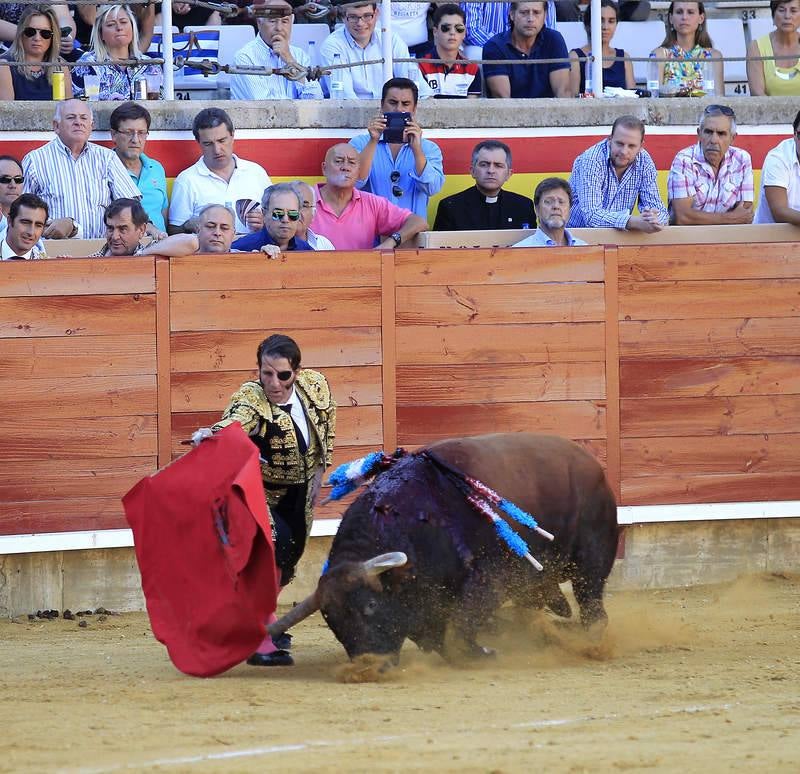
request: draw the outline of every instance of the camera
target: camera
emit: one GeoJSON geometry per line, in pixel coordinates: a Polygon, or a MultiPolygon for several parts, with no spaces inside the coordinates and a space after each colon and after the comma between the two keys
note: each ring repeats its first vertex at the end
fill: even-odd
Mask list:
{"type": "Polygon", "coordinates": [[[59,30],[62,38],[70,36],[72,33],[72,29],[69,27],[60,27],[59,30]]]}
{"type": "Polygon", "coordinates": [[[404,131],[406,126],[411,120],[411,113],[407,112],[388,112],[383,114],[386,121],[386,126],[383,132],[383,139],[388,143],[404,143],[404,131]]]}

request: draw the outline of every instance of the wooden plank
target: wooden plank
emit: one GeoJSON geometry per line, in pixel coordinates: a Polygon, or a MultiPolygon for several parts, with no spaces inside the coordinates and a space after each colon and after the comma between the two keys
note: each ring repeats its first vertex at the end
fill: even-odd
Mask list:
{"type": "Polygon", "coordinates": [[[52,296],[21,298],[0,298],[0,338],[63,336],[86,336],[146,333],[153,334],[155,330],[155,295],[144,295],[52,296]]]}
{"type": "Polygon", "coordinates": [[[171,327],[173,331],[227,330],[257,330],[259,335],[270,328],[283,329],[287,327],[303,328],[376,326],[380,324],[380,290],[376,288],[327,288],[311,290],[284,289],[280,290],[202,291],[171,294],[171,327]]]}
{"type": "Polygon", "coordinates": [[[618,262],[620,279],[625,282],[638,282],[672,280],[800,278],[800,243],[765,243],[757,241],[753,244],[683,244],[678,247],[674,245],[645,245],[620,247],[618,262]]]}
{"type": "Polygon", "coordinates": [[[604,364],[599,362],[587,363],[499,364],[399,366],[397,370],[397,406],[420,405],[467,405],[538,401],[588,400],[605,398],[604,364]]]}
{"type": "Polygon", "coordinates": [[[607,481],[618,501],[621,495],[620,400],[619,310],[618,277],[618,252],[616,247],[608,247],[605,252],[605,374],[607,397],[606,427],[607,431],[607,481]]]}
{"type": "Polygon", "coordinates": [[[401,287],[397,289],[397,324],[468,324],[477,325],[511,323],[580,322],[603,321],[603,286],[599,283],[566,283],[530,285],[401,287]]]}
{"type": "Polygon", "coordinates": [[[800,311],[800,280],[722,280],[704,281],[620,283],[620,320],[693,319],[713,319],[725,317],[779,317],[796,316],[800,311]]]}
{"type": "MultiPolygon", "coordinates": [[[[244,382],[254,378],[254,373],[246,371],[173,374],[171,385],[171,410],[176,412],[221,411],[225,408],[231,396],[244,382]]],[[[337,405],[380,405],[382,401],[381,384],[381,369],[377,365],[345,368],[325,368],[325,374],[331,386],[337,405]]]]}
{"type": "Polygon", "coordinates": [[[435,440],[463,435],[476,435],[497,432],[527,431],[556,434],[571,438],[605,439],[605,402],[580,401],[554,402],[497,404],[488,409],[483,405],[463,406],[413,406],[398,407],[398,441],[403,447],[429,443],[435,440]]]}
{"type": "Polygon", "coordinates": [[[44,375],[42,369],[63,378],[125,375],[130,374],[156,374],[155,338],[148,334],[121,334],[114,336],[95,336],[5,339],[0,347],[0,371],[5,379],[21,379],[44,375]]]}
{"type": "MultiPolygon", "coordinates": [[[[41,419],[50,418],[75,418],[76,427],[82,419],[95,417],[115,417],[156,414],[156,376],[151,374],[102,377],[62,378],[55,377],[18,380],[3,380],[0,390],[0,416],[4,416],[3,425],[25,424],[31,415],[41,419]]],[[[58,443],[56,439],[49,438],[50,442],[58,443]]]]}
{"type": "Polygon", "coordinates": [[[155,264],[156,280],[156,344],[158,371],[157,400],[158,454],[159,466],[162,467],[169,462],[171,451],[171,422],[170,417],[171,409],[170,298],[170,264],[167,258],[158,257],[155,264]]]}
{"type": "Polygon", "coordinates": [[[88,418],[77,421],[71,418],[44,419],[37,417],[24,416],[18,423],[4,422],[3,430],[0,434],[0,463],[11,460],[53,460],[53,464],[59,465],[65,460],[95,457],[126,457],[155,456],[157,452],[156,441],[156,416],[88,418]]]}
{"type": "Polygon", "coordinates": [[[79,259],[75,258],[40,261],[3,263],[0,286],[0,298],[20,297],[133,294],[149,294],[155,291],[153,256],[138,256],[121,260],[117,258],[103,259],[79,259]]]}
{"type": "Polygon", "coordinates": [[[784,396],[758,396],[679,398],[629,398],[621,400],[621,425],[623,438],[641,437],[743,435],[763,433],[771,434],[800,433],[800,395],[784,396]]]}
{"type": "Polygon", "coordinates": [[[603,247],[595,246],[576,251],[570,248],[555,248],[544,250],[537,248],[446,249],[404,250],[397,251],[397,286],[445,285],[455,283],[460,285],[521,284],[544,282],[603,282],[603,247]]]}
{"type": "Polygon", "coordinates": [[[705,474],[766,473],[800,473],[800,434],[762,434],[720,436],[710,439],[706,436],[696,437],[626,438],[622,443],[623,475],[625,479],[637,477],[649,477],[667,474],[675,476],[692,476],[705,474]]]}
{"type": "MultiPolygon", "coordinates": [[[[171,371],[182,372],[242,370],[256,370],[256,352],[258,344],[265,338],[265,332],[239,331],[206,331],[202,332],[176,332],[171,335],[171,371]]],[[[332,366],[381,365],[381,328],[376,327],[344,328],[338,327],[298,330],[282,327],[280,331],[296,340],[301,349],[303,365],[316,369],[322,369],[332,366]]]]}
{"type": "Polygon", "coordinates": [[[217,256],[191,256],[170,258],[171,287],[174,292],[206,290],[245,290],[362,287],[378,287],[380,283],[380,259],[375,251],[322,251],[284,254],[278,260],[267,260],[263,254],[240,253],[221,259],[217,256]]]}
{"type": "Polygon", "coordinates": [[[27,534],[84,530],[121,529],[128,527],[119,498],[91,498],[82,497],[74,499],[65,499],[24,502],[0,502],[0,535],[27,534]]]}
{"type": "MultiPolygon", "coordinates": [[[[380,406],[361,406],[355,407],[343,406],[337,409],[337,421],[335,446],[369,446],[374,450],[382,446],[382,419],[380,406]]],[[[194,431],[200,427],[209,427],[219,420],[220,412],[172,413],[172,455],[185,453],[187,447],[181,445],[181,441],[189,438],[194,431]]]]}
{"type": "Polygon", "coordinates": [[[483,325],[478,328],[473,325],[405,325],[397,327],[398,363],[403,365],[493,363],[508,363],[600,361],[604,360],[604,323],[552,323],[523,325],[483,325]]]}
{"type": "Polygon", "coordinates": [[[677,476],[665,476],[642,478],[622,479],[623,505],[726,502],[743,502],[793,500],[800,499],[800,477],[796,473],[774,474],[747,473],[743,474],[699,476],[688,478],[677,476]]]}
{"type": "Polygon", "coordinates": [[[800,393],[800,357],[780,357],[782,358],[674,359],[622,360],[620,373],[622,397],[730,396],[737,395],[794,394],[800,393]]]}
{"type": "Polygon", "coordinates": [[[121,497],[140,479],[154,472],[157,467],[156,456],[149,457],[109,458],[104,457],[76,459],[65,465],[53,460],[30,460],[6,462],[0,468],[0,501],[53,500],[86,497],[121,497]]]}
{"type": "Polygon", "coordinates": [[[671,320],[620,321],[620,345],[622,357],[627,358],[704,357],[769,356],[796,355],[798,351],[798,328],[796,318],[747,318],[738,317],[727,319],[705,319],[701,325],[681,319],[671,320]]]}
{"type": "Polygon", "coordinates": [[[397,353],[396,290],[396,257],[394,251],[381,251],[381,317],[382,371],[381,375],[382,387],[382,436],[385,447],[392,451],[397,445],[397,353]]]}

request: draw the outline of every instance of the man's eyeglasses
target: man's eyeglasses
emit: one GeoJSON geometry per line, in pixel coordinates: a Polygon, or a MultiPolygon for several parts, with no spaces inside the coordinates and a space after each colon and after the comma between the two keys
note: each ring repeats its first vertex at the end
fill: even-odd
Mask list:
{"type": "Polygon", "coordinates": [[[115,130],[117,134],[123,135],[125,137],[129,139],[140,138],[145,139],[149,134],[149,130],[115,130]]]}
{"type": "Polygon", "coordinates": [[[358,24],[359,22],[370,23],[375,17],[375,12],[370,12],[362,15],[348,14],[345,17],[346,21],[352,24],[358,24]]]}
{"type": "Polygon", "coordinates": [[[8,185],[13,181],[15,184],[20,185],[24,183],[24,177],[21,175],[14,176],[8,175],[0,175],[0,184],[4,185],[8,185]]]}
{"type": "Polygon", "coordinates": [[[456,32],[460,34],[465,32],[466,28],[463,24],[455,24],[443,23],[439,25],[439,29],[444,33],[448,33],[452,28],[456,32]]]}
{"type": "Polygon", "coordinates": [[[44,40],[48,41],[52,39],[54,34],[51,30],[29,27],[24,28],[23,33],[27,38],[34,38],[37,34],[44,40]]]}
{"type": "Polygon", "coordinates": [[[735,114],[733,109],[727,106],[718,104],[710,104],[704,109],[704,114],[707,115],[721,114],[731,118],[735,118],[735,114]]]}
{"type": "Polygon", "coordinates": [[[271,215],[272,221],[281,221],[285,217],[287,217],[289,221],[295,222],[300,219],[300,212],[296,210],[273,209],[271,215]]]}
{"type": "Polygon", "coordinates": [[[390,180],[393,184],[392,188],[392,192],[393,196],[399,198],[403,196],[404,192],[402,188],[397,184],[401,176],[399,170],[393,170],[390,175],[390,180]]]}

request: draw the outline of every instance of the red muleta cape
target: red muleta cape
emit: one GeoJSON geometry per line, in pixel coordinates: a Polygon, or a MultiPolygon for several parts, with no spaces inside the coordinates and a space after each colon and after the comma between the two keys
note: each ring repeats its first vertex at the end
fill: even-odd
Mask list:
{"type": "Polygon", "coordinates": [[[136,555],[153,633],[167,648],[171,660],[180,671],[197,676],[215,676],[251,656],[265,635],[265,621],[276,608],[279,587],[270,527],[259,462],[259,452],[238,423],[233,423],[170,465],[137,483],[123,498],[126,517],[133,530],[136,555]]]}

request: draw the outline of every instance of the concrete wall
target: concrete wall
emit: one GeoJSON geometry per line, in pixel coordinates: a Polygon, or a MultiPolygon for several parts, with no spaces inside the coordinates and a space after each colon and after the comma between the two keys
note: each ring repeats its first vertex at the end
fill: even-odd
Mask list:
{"type": "MultiPolygon", "coordinates": [[[[705,522],[645,524],[626,527],[624,557],[617,562],[609,582],[609,589],[661,588],[724,582],[746,573],[800,571],[800,518],[705,522]]],[[[100,606],[117,611],[137,611],[145,608],[133,548],[112,549],[9,555],[0,558],[0,616],[5,617],[34,613],[41,609],[73,610],[94,609],[100,606]]],[[[281,597],[282,605],[297,601],[312,591],[330,547],[331,538],[313,538],[300,565],[298,575],[281,597]]]]}

